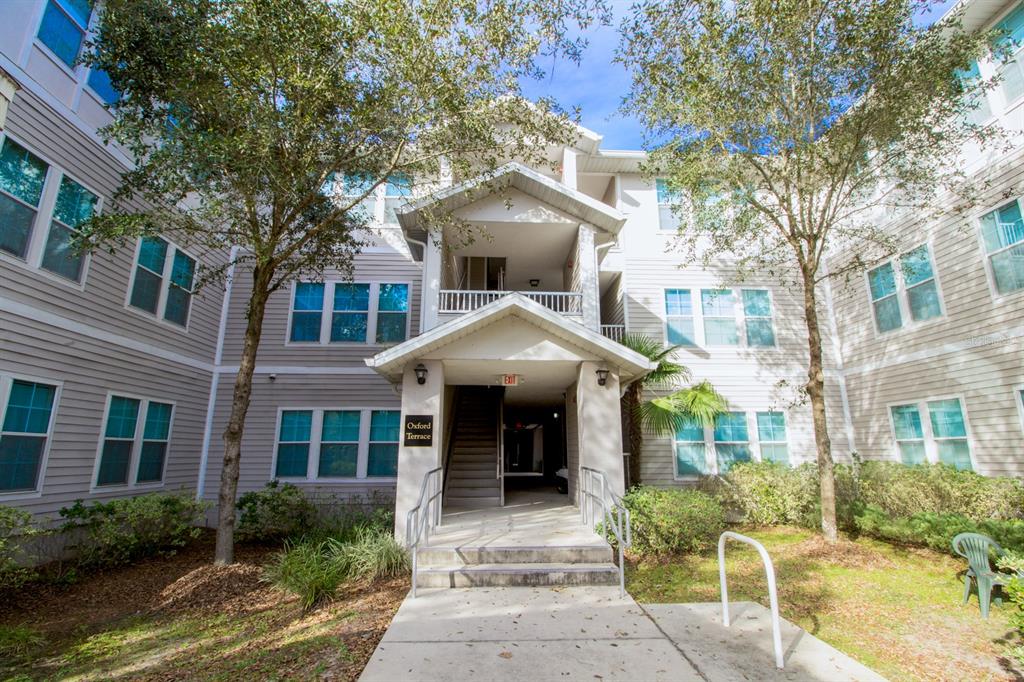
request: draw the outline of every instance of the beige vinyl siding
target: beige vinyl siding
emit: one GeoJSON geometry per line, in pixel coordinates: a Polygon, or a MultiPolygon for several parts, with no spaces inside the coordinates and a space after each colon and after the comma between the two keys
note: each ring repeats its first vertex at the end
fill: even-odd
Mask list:
{"type": "Polygon", "coordinates": [[[0,372],[63,383],[56,409],[52,439],[43,478],[42,497],[6,501],[0,494],[0,504],[12,504],[34,513],[54,517],[61,507],[71,504],[77,499],[94,500],[122,497],[154,490],[196,489],[202,436],[210,382],[209,373],[123,347],[117,346],[24,318],[0,312],[0,372]],[[163,486],[158,488],[149,487],[100,489],[90,493],[108,392],[144,397],[175,404],[163,486]]]}
{"type": "Polygon", "coordinates": [[[601,299],[600,305],[601,311],[601,324],[606,325],[619,325],[624,324],[624,309],[622,291],[622,277],[619,276],[610,284],[601,299]]]}
{"type": "MultiPolygon", "coordinates": [[[[385,379],[367,370],[353,374],[277,374],[273,382],[267,374],[256,374],[242,445],[241,467],[238,494],[261,488],[274,477],[273,464],[279,410],[307,408],[374,408],[400,410],[401,399],[385,379]]],[[[204,497],[216,501],[222,467],[223,447],[222,438],[230,411],[234,374],[226,373],[221,375],[218,387],[204,497]]],[[[394,481],[367,479],[357,481],[321,483],[287,479],[314,495],[337,495],[343,498],[357,496],[365,500],[376,494],[394,496],[394,481]]]]}
{"type": "MultiPolygon", "coordinates": [[[[352,366],[365,367],[364,359],[382,350],[384,346],[373,344],[303,344],[285,345],[289,335],[288,322],[293,288],[289,283],[272,295],[267,307],[258,358],[260,364],[296,366],[352,366]]],[[[363,253],[356,257],[352,282],[407,282],[410,286],[409,317],[409,337],[419,334],[421,304],[422,266],[396,251],[363,253]]],[[[244,340],[245,314],[252,280],[250,270],[239,270],[233,286],[225,338],[223,363],[237,364],[244,340]]],[[[335,273],[324,273],[323,280],[344,279],[335,273]]]]}
{"type": "MultiPolygon", "coordinates": [[[[125,306],[135,260],[135,242],[117,249],[113,255],[101,248],[91,254],[85,276],[84,290],[18,262],[13,256],[0,258],[0,297],[83,324],[109,331],[207,362],[213,358],[223,288],[214,284],[201,290],[193,297],[187,330],[125,306]]],[[[89,189],[102,195],[106,205],[119,185],[122,168],[106,151],[25,90],[20,90],[10,108],[6,131],[11,137],[48,162],[55,164],[89,189]]],[[[186,246],[185,250],[202,264],[219,264],[225,261],[225,254],[199,254],[186,246]]],[[[45,233],[50,227],[37,220],[33,234],[45,233]]]]}

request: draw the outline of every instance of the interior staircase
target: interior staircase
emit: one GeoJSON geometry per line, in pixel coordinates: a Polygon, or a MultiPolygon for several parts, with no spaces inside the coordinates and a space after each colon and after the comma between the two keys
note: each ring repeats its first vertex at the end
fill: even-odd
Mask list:
{"type": "Polygon", "coordinates": [[[498,414],[501,397],[501,390],[484,387],[460,387],[456,399],[455,411],[451,437],[452,443],[445,480],[444,503],[445,508],[479,508],[501,506],[500,481],[498,477],[498,414]]]}

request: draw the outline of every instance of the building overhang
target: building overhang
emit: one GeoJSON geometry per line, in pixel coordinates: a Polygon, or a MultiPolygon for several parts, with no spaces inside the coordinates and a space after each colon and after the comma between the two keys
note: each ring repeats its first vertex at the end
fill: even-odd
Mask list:
{"type": "Polygon", "coordinates": [[[518,162],[511,162],[494,170],[458,184],[438,191],[403,205],[396,210],[398,221],[409,238],[422,242],[427,239],[427,224],[431,215],[446,215],[471,204],[490,194],[514,188],[575,218],[584,223],[613,236],[618,234],[627,219],[621,212],[581,192],[572,189],[518,162]]]}
{"type": "Polygon", "coordinates": [[[545,334],[575,346],[617,369],[621,385],[629,383],[653,370],[657,366],[644,356],[517,293],[511,293],[496,301],[441,325],[365,360],[365,364],[394,383],[400,383],[406,365],[427,355],[435,355],[446,346],[481,332],[495,323],[511,318],[517,318],[542,330],[545,334]]]}

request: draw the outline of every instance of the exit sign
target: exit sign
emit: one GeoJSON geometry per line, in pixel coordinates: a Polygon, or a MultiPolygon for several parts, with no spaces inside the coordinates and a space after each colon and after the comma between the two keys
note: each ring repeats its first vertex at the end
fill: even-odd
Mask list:
{"type": "Polygon", "coordinates": [[[501,376],[501,385],[506,386],[517,386],[519,383],[519,375],[515,374],[506,374],[501,376]]]}

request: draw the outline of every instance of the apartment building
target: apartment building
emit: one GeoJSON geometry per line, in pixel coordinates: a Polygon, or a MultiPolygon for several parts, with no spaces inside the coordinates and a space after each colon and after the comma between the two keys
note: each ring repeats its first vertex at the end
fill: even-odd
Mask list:
{"type": "MultiPolygon", "coordinates": [[[[612,488],[622,491],[624,472],[619,398],[625,385],[651,369],[647,361],[616,342],[625,331],[649,334],[682,347],[678,356],[697,380],[708,379],[730,400],[730,410],[713,428],[688,423],[672,438],[647,438],[641,461],[644,482],[679,486],[747,459],[798,463],[815,458],[811,417],[797,390],[806,375],[807,353],[800,295],[772,281],[736,281],[727,258],[708,269],[680,265],[684,255],[673,249],[677,227],[664,184],[640,174],[643,152],[604,150],[599,135],[581,128],[575,142],[536,167],[511,162],[488,178],[456,177],[428,190],[397,176],[367,203],[373,227],[350,282],[335,273],[277,292],[269,302],[242,451],[240,492],[259,488],[272,478],[295,483],[316,497],[395,499],[399,520],[416,501],[426,476],[439,477],[446,507],[503,505],[516,496],[567,479],[565,504],[576,503],[582,468],[601,470],[612,488]],[[421,219],[439,205],[489,236],[470,243],[421,219]]],[[[68,235],[111,197],[130,158],[97,137],[117,96],[102,74],[74,64],[93,17],[87,0],[7,0],[0,25],[0,67],[17,85],[0,138],[0,501],[48,517],[76,499],[99,500],[151,491],[185,489],[213,502],[220,474],[221,442],[241,346],[249,274],[239,267],[226,287],[194,288],[198,269],[228,263],[231,254],[200,252],[169,237],[144,239],[128,248],[79,256],[66,249],[68,235]]],[[[904,251],[851,285],[825,290],[828,407],[835,454],[917,462],[942,461],[988,474],[1024,474],[1024,230],[1015,192],[1020,148],[1003,156],[972,159],[975,168],[994,179],[990,196],[971,219],[893,226],[907,237],[904,251]]],[[[1020,131],[1021,87],[1014,60],[987,117],[1020,131]]],[[[1019,9],[979,0],[968,9],[977,26],[1015,18],[1019,9]]],[[[997,65],[981,63],[983,76],[997,65]]]]}

